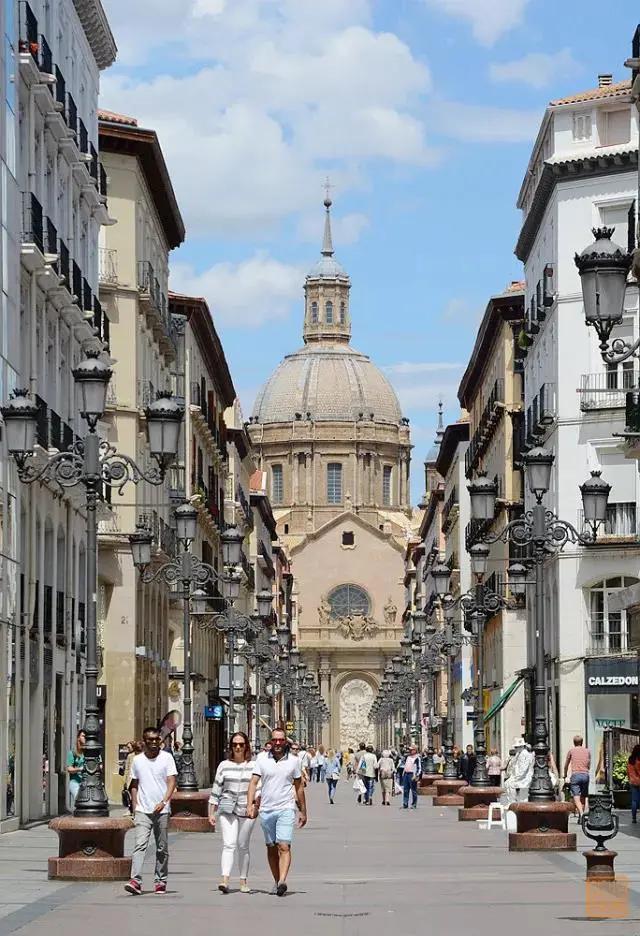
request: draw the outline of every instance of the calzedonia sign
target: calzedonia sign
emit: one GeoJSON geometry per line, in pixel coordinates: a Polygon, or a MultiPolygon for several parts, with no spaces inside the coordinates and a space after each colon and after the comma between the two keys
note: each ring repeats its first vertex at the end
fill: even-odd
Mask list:
{"type": "Polygon", "coordinates": [[[592,694],[633,693],[638,692],[640,683],[637,657],[629,659],[623,659],[589,660],[585,661],[585,678],[586,692],[592,694]]]}

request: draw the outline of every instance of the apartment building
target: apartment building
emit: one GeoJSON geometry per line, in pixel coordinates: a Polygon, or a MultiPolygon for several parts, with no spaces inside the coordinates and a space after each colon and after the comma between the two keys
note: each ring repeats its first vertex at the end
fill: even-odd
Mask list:
{"type": "MultiPolygon", "coordinates": [[[[185,399],[184,448],[170,479],[170,497],[173,505],[189,501],[198,509],[198,534],[192,547],[194,554],[221,574],[223,570],[221,534],[238,519],[229,511],[226,498],[229,475],[229,431],[224,413],[235,404],[236,393],[222,345],[206,300],[171,292],[169,302],[172,323],[177,335],[178,355],[175,368],[176,392],[185,399]]],[[[224,659],[224,637],[211,626],[211,617],[200,622],[192,619],[191,652],[194,761],[199,782],[207,784],[211,780],[224,749],[224,730],[222,721],[205,721],[205,706],[219,696],[219,668],[224,659]]],[[[171,663],[169,707],[180,710],[182,705],[183,651],[183,625],[181,609],[177,603],[172,609],[170,624],[171,663]]],[[[211,594],[210,612],[223,610],[221,582],[212,582],[207,588],[211,594]]],[[[245,560],[245,593],[251,573],[245,560]]]]}
{"type": "MultiPolygon", "coordinates": [[[[471,521],[465,532],[466,545],[471,545],[479,535],[498,536],[509,521],[521,515],[523,508],[522,442],[524,427],[524,392],[521,351],[518,342],[524,319],[524,283],[510,283],[505,291],[490,298],[478,330],[475,344],[458,390],[459,405],[469,414],[469,445],[465,454],[465,479],[467,483],[481,470],[498,484],[497,515],[491,523],[471,521]]],[[[525,678],[527,637],[525,612],[509,596],[506,573],[510,562],[521,558],[517,549],[499,540],[491,545],[485,584],[491,591],[508,600],[509,604],[486,622],[484,633],[484,678],[483,703],[488,748],[496,747],[505,758],[514,737],[522,734],[525,709],[525,691],[530,689],[531,680],[525,678]]],[[[445,525],[451,514],[447,503],[445,507],[445,525]]]]}
{"type": "MultiPolygon", "coordinates": [[[[139,126],[136,119],[103,110],[98,113],[100,148],[110,187],[110,212],[117,223],[102,229],[99,250],[100,301],[110,323],[110,354],[116,363],[110,389],[107,438],[143,469],[153,466],[145,434],[145,407],[155,399],[158,391],[173,390],[177,345],[168,305],[168,254],[184,240],[184,226],[156,132],[139,126]]],[[[119,799],[122,746],[140,736],[145,725],[158,722],[167,710],[166,689],[171,647],[169,623],[170,589],[160,578],[150,584],[143,584],[132,560],[128,536],[142,522],[154,533],[156,565],[175,556],[175,537],[171,518],[170,479],[159,486],[147,482],[129,483],[121,496],[109,493],[99,525],[99,578],[98,617],[100,658],[105,700],[105,785],[110,798],[119,799]]]]}
{"type": "MultiPolygon", "coordinates": [[[[113,63],[117,51],[100,0],[62,0],[55,4],[37,0],[2,5],[4,98],[1,142],[3,262],[2,267],[2,400],[16,387],[28,387],[39,409],[37,441],[43,452],[67,446],[84,433],[71,372],[88,346],[108,352],[110,327],[98,297],[98,242],[101,225],[109,223],[106,173],[98,157],[97,98],[100,71],[113,63]]],[[[64,811],[67,804],[65,756],[82,718],[84,702],[85,528],[81,491],[67,490],[63,495],[46,483],[28,489],[19,483],[4,450],[2,456],[2,604],[0,608],[0,638],[6,645],[1,671],[9,688],[0,739],[0,768],[5,795],[0,805],[0,830],[64,811]]]]}
{"type": "MultiPolygon", "coordinates": [[[[605,226],[616,228],[612,239],[624,248],[631,245],[637,208],[638,116],[631,102],[629,81],[613,83],[610,75],[600,75],[597,87],[553,101],[546,110],[517,200],[523,221],[515,252],[526,268],[525,322],[519,344],[525,349],[525,447],[541,443],[553,451],[556,459],[546,504],[563,518],[582,529],[579,484],[595,469],[612,485],[607,520],[595,547],[568,546],[545,563],[545,630],[552,747],[557,757],[567,750],[574,732],[584,733],[591,750],[599,751],[603,727],[609,724],[640,728],[637,686],[626,681],[632,647],[626,611],[614,605],[617,591],[640,580],[640,552],[638,548],[638,473],[636,461],[627,460],[615,435],[624,429],[625,388],[638,383],[637,362],[608,367],[603,364],[594,331],[585,327],[581,291],[574,255],[591,242],[591,228],[605,226]],[[624,677],[621,691],[609,692],[595,676],[602,674],[624,677]]],[[[624,320],[611,337],[638,337],[638,289],[631,283],[626,296],[624,320]]],[[[525,507],[531,502],[525,490],[525,507]]]]}
{"type": "MultiPolygon", "coordinates": [[[[457,422],[446,425],[434,469],[443,480],[444,487],[442,509],[440,520],[442,533],[444,537],[444,554],[439,557],[451,570],[450,591],[454,598],[467,592],[471,586],[471,575],[469,559],[466,549],[466,537],[470,514],[469,496],[466,488],[465,457],[469,447],[469,418],[463,415],[457,422]]],[[[452,670],[453,686],[455,743],[461,747],[473,742],[473,724],[467,716],[473,707],[462,701],[462,692],[474,684],[473,652],[469,644],[464,644],[454,661],[452,670]]]]}

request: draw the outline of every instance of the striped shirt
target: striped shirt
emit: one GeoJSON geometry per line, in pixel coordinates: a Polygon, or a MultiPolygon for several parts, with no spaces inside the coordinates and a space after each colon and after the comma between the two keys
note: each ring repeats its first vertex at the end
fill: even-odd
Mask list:
{"type": "Polygon", "coordinates": [[[216,806],[218,811],[222,813],[233,813],[239,816],[246,816],[248,787],[254,771],[255,761],[246,761],[240,764],[230,760],[224,760],[218,766],[209,799],[209,803],[216,806]]]}

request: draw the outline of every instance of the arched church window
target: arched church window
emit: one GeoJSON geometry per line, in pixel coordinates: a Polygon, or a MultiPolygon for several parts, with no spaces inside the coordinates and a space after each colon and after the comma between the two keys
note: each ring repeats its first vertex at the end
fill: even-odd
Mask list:
{"type": "Polygon", "coordinates": [[[318,324],[318,303],[314,300],[311,305],[311,320],[312,324],[318,324]]]}
{"type": "Polygon", "coordinates": [[[327,600],[330,608],[330,617],[334,619],[345,617],[352,615],[369,615],[371,608],[371,603],[368,595],[366,591],[360,587],[352,584],[343,584],[334,589],[329,595],[327,600]]]}
{"type": "Polygon", "coordinates": [[[325,303],[325,320],[327,324],[333,324],[333,304],[330,300],[325,303]]]}
{"type": "Polygon", "coordinates": [[[340,324],[344,324],[346,319],[346,305],[344,301],[343,300],[340,304],[340,314],[339,318],[340,324]]]}

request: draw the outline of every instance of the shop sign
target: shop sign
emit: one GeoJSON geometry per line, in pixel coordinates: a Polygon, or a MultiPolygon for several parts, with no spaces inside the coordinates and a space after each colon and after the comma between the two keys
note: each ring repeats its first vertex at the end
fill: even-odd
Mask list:
{"type": "Polygon", "coordinates": [[[585,680],[587,693],[611,694],[618,693],[632,693],[637,691],[640,684],[637,658],[621,660],[585,660],[585,680]]]}

